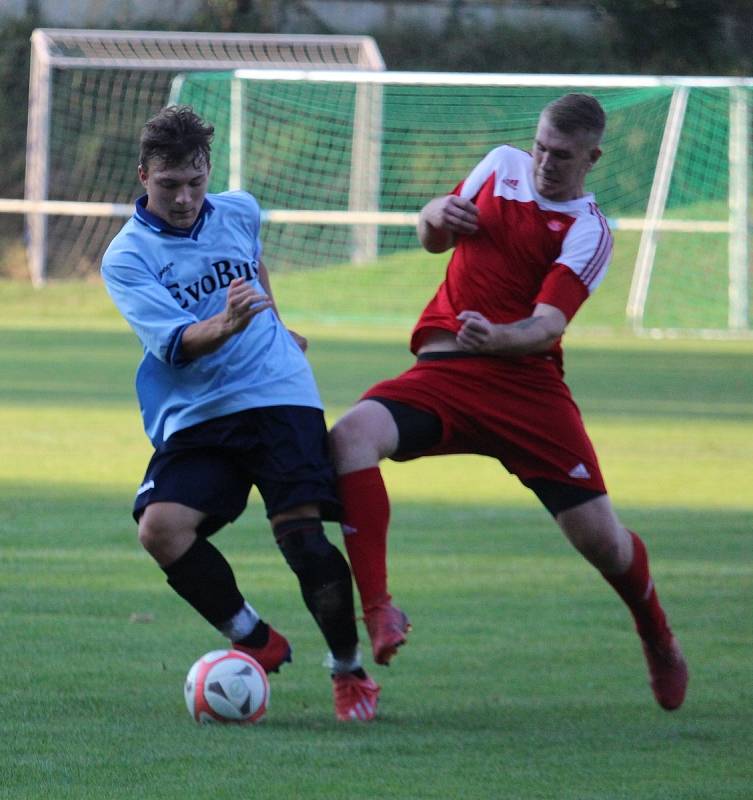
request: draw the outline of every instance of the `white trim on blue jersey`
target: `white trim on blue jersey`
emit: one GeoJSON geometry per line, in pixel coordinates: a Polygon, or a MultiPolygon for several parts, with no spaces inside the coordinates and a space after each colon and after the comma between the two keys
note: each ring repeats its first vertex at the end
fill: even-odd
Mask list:
{"type": "Polygon", "coordinates": [[[136,388],[146,433],[156,447],[176,431],[207,420],[246,409],[284,404],[323,408],[308,361],[273,310],[267,309],[254,317],[246,330],[232,337],[215,352],[190,361],[181,361],[180,340],[185,327],[221,312],[226,307],[226,288],[234,277],[245,277],[260,293],[265,291],[258,277],[261,253],[259,205],[246,191],[208,195],[197,221],[188,229],[175,229],[146,210],[143,197],[137,201],[135,213],[113,240],[104,255],[101,272],[109,294],[142,343],[145,352],[136,374],[136,388]]]}

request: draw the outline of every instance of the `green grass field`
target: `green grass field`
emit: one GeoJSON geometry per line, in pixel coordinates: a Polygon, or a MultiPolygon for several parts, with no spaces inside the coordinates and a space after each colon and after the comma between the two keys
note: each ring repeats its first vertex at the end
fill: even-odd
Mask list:
{"type": "MultiPolygon", "coordinates": [[[[197,727],[186,713],[181,690],[185,673],[199,654],[224,644],[218,635],[181,603],[137,543],[129,506],[149,454],[131,385],[140,349],[97,282],[54,285],[36,293],[24,284],[0,283],[0,610],[3,672],[0,798],[258,798],[324,800],[385,798],[551,800],[746,800],[753,796],[753,691],[751,602],[753,598],[753,341],[638,340],[612,329],[597,336],[578,324],[568,336],[567,375],[596,444],[615,504],[625,522],[641,532],[649,547],[658,588],[690,662],[691,682],[686,706],[671,715],[657,708],[650,694],[638,642],[623,606],[597,574],[573,552],[535,501],[494,462],[470,457],[433,459],[384,467],[393,502],[392,590],[415,624],[409,643],[389,669],[372,669],[383,688],[380,720],[363,727],[334,721],[323,646],[270,535],[257,496],[239,522],[217,535],[251,601],[295,643],[295,661],[272,679],[272,702],[267,721],[255,728],[197,727]]],[[[321,323],[333,306],[301,278],[280,276],[277,297],[297,328],[310,337],[310,354],[332,422],[371,383],[408,365],[405,327],[321,323]]],[[[585,320],[606,326],[620,304],[607,288],[585,320]]],[[[412,300],[399,297],[401,313],[413,316],[412,300]]]]}

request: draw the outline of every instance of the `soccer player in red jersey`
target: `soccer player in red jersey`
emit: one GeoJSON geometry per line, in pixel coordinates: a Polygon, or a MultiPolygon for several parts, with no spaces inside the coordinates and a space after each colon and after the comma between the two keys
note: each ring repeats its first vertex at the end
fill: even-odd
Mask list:
{"type": "Polygon", "coordinates": [[[417,363],[398,377],[375,384],[335,426],[331,435],[344,510],[343,531],[376,663],[388,664],[411,627],[405,614],[392,604],[387,585],[386,556],[389,502],[378,464],[382,459],[407,460],[426,455],[473,453],[494,457],[539,497],[574,547],[599,570],[632,612],[648,665],[652,689],[659,704],[668,711],[681,706],[689,675],[681,649],[667,622],[651,578],[645,546],[638,535],[626,529],[615,514],[596,457],[578,409],[563,378],[561,338],[571,318],[604,278],[613,244],[606,222],[584,180],[599,158],[606,117],[597,99],[585,94],[567,94],[545,106],[540,116],[531,154],[505,145],[491,151],[451,193],[432,200],[421,210],[417,233],[424,249],[436,253],[453,249],[444,280],[422,313],[412,333],[411,348],[417,363]]]}

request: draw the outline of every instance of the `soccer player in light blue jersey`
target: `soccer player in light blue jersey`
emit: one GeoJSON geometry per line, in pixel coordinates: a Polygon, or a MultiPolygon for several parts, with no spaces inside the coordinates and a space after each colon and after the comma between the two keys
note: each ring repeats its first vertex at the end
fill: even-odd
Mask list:
{"type": "Polygon", "coordinates": [[[145,429],[155,449],[134,502],[140,542],[164,571],[169,585],[238,649],[250,654],[271,672],[292,659],[289,642],[265,622],[239,591],[231,566],[208,537],[242,514],[253,484],[262,496],[277,544],[298,579],[305,603],[329,646],[336,717],[342,720],[374,718],[380,689],[361,667],[355,621],[351,575],[345,557],[327,540],[321,520],[339,519],[340,513],[320,396],[305,354],[306,340],[285,328],[277,312],[262,254],[259,204],[245,191],[207,194],[213,129],[186,106],[166,107],[145,124],[141,137],[138,176],[147,193],[136,201],[135,212],[109,246],[102,260],[102,274],[109,294],[142,343],[145,352],[137,371],[136,387],[145,429]]]}

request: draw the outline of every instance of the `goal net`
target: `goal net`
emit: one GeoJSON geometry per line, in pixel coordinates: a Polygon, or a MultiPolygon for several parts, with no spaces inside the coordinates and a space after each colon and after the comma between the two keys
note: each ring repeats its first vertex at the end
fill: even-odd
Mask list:
{"type": "Polygon", "coordinates": [[[144,120],[168,102],[188,103],[216,126],[211,191],[246,188],[260,200],[264,222],[265,261],[276,274],[275,286],[288,308],[319,317],[404,320],[415,317],[444,270],[446,256],[429,256],[420,250],[414,231],[418,212],[427,199],[450,190],[490,149],[504,142],[529,149],[542,105],[567,91],[586,91],[598,97],[609,116],[603,157],[587,181],[616,234],[616,250],[611,274],[579,317],[586,324],[618,326],[628,321],[636,330],[745,331],[749,326],[750,295],[748,237],[750,178],[750,80],[552,75],[490,75],[386,72],[373,42],[365,37],[291,37],[73,31],[36,31],[33,62],[26,201],[33,280],[88,274],[97,269],[103,249],[131,212],[133,199],[141,190],[135,175],[138,135],[144,120]]]}
{"type": "MultiPolygon", "coordinates": [[[[587,91],[599,98],[609,116],[603,156],[588,182],[617,235],[617,257],[609,283],[621,302],[620,318],[595,320],[607,325],[629,320],[636,330],[743,330],[748,327],[749,265],[747,245],[749,177],[749,86],[743,82],[637,79],[561,76],[443,75],[400,73],[345,75],[241,70],[230,73],[181,75],[172,92],[175,100],[189,103],[219,124],[213,189],[244,187],[256,195],[267,214],[266,252],[277,269],[303,269],[381,259],[379,269],[359,271],[362,296],[354,292],[347,302],[351,312],[388,316],[419,309],[444,265],[445,256],[432,269],[410,268],[418,247],[415,232],[416,212],[430,197],[449,191],[490,149],[503,142],[529,149],[542,106],[566,91],[587,91]]],[[[330,286],[341,283],[349,273],[336,270],[329,275],[330,286]]]]}

